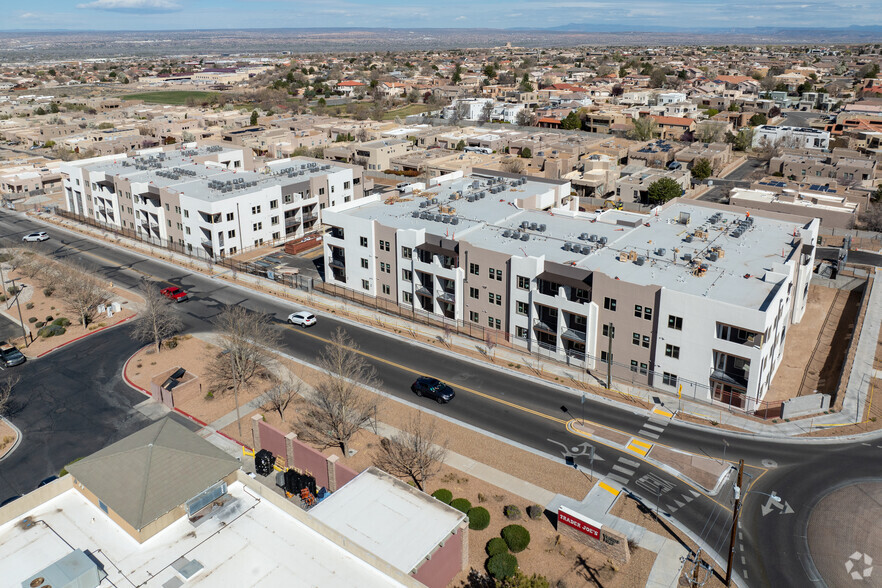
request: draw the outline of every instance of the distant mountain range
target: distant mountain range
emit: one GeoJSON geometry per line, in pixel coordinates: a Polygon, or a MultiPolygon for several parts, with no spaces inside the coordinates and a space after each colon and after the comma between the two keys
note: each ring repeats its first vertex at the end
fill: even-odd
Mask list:
{"type": "MultiPolygon", "coordinates": [[[[823,35],[838,34],[882,34],[882,26],[872,25],[865,26],[857,25],[852,25],[848,27],[693,27],[680,27],[624,24],[614,23],[570,23],[540,30],[559,32],[604,33],[641,32],[666,33],[698,33],[703,35],[726,34],[735,33],[743,35],[762,36],[773,34],[789,33],[802,35],[809,34],[819,34],[823,35]]],[[[526,31],[535,29],[519,27],[507,30],[526,31]]]]}

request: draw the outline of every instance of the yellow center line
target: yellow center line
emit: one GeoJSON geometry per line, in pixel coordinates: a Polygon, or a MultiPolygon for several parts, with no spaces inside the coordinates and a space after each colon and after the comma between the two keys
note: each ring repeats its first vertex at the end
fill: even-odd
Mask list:
{"type": "MultiPolygon", "coordinates": [[[[422,375],[435,378],[452,386],[459,389],[527,413],[535,415],[560,424],[566,425],[567,421],[520,405],[461,385],[450,382],[429,373],[417,371],[413,369],[384,358],[367,353],[359,349],[355,349],[350,347],[344,347],[348,350],[373,360],[397,368],[401,370],[418,376],[422,375]]],[[[310,337],[328,344],[335,344],[330,340],[294,327],[286,323],[282,325],[288,329],[299,334],[310,337]]]]}

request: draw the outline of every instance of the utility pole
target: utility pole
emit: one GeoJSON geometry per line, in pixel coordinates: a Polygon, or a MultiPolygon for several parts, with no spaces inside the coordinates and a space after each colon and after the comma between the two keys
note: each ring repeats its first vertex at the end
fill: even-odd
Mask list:
{"type": "Polygon", "coordinates": [[[10,278],[10,282],[11,281],[17,307],[21,325],[23,330],[23,335],[26,348],[29,344],[28,339],[28,330],[25,326],[20,308],[19,296],[20,292],[15,285],[16,278],[10,278]]]}
{"type": "Polygon", "coordinates": [[[741,489],[743,476],[744,460],[740,458],[737,482],[735,488],[735,499],[733,511],[733,520],[730,541],[730,548],[728,556],[725,584],[727,587],[731,586],[732,568],[735,549],[735,543],[738,523],[740,512],[741,496],[742,494],[741,489]]]}
{"type": "Polygon", "coordinates": [[[612,341],[614,337],[614,327],[612,321],[608,325],[608,340],[607,363],[607,389],[611,389],[611,376],[612,354],[612,341]]]}

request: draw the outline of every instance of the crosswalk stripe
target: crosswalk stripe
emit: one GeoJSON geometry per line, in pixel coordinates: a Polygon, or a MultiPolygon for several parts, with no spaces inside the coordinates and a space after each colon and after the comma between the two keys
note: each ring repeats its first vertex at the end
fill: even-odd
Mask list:
{"type": "Polygon", "coordinates": [[[664,427],[661,427],[650,424],[646,423],[648,424],[644,424],[643,428],[645,429],[649,429],[660,433],[664,431],[664,427]]]}
{"type": "Polygon", "coordinates": [[[617,461],[635,468],[637,468],[640,466],[640,462],[628,459],[624,457],[620,457],[617,461]]]}
{"type": "Polygon", "coordinates": [[[658,439],[659,435],[650,431],[642,430],[638,433],[642,436],[648,437],[654,439],[658,439]]]}
{"type": "Polygon", "coordinates": [[[638,439],[634,438],[633,440],[632,438],[631,444],[639,446],[648,449],[652,447],[652,444],[642,441],[638,439]]]}
{"type": "Polygon", "coordinates": [[[634,474],[634,470],[631,470],[624,467],[620,465],[616,464],[617,465],[613,465],[611,469],[624,473],[626,475],[631,476],[634,474]]]}
{"type": "Polygon", "coordinates": [[[628,483],[628,479],[623,477],[619,474],[611,473],[608,477],[624,485],[628,483]]]}

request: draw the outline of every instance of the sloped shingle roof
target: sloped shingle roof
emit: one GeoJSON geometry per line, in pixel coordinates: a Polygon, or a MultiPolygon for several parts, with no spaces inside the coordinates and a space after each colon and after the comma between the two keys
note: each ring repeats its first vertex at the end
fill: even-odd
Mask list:
{"type": "Polygon", "coordinates": [[[136,529],[140,529],[194,497],[238,468],[238,461],[169,417],[151,425],[69,466],[70,473],[105,504],[136,529]]]}

